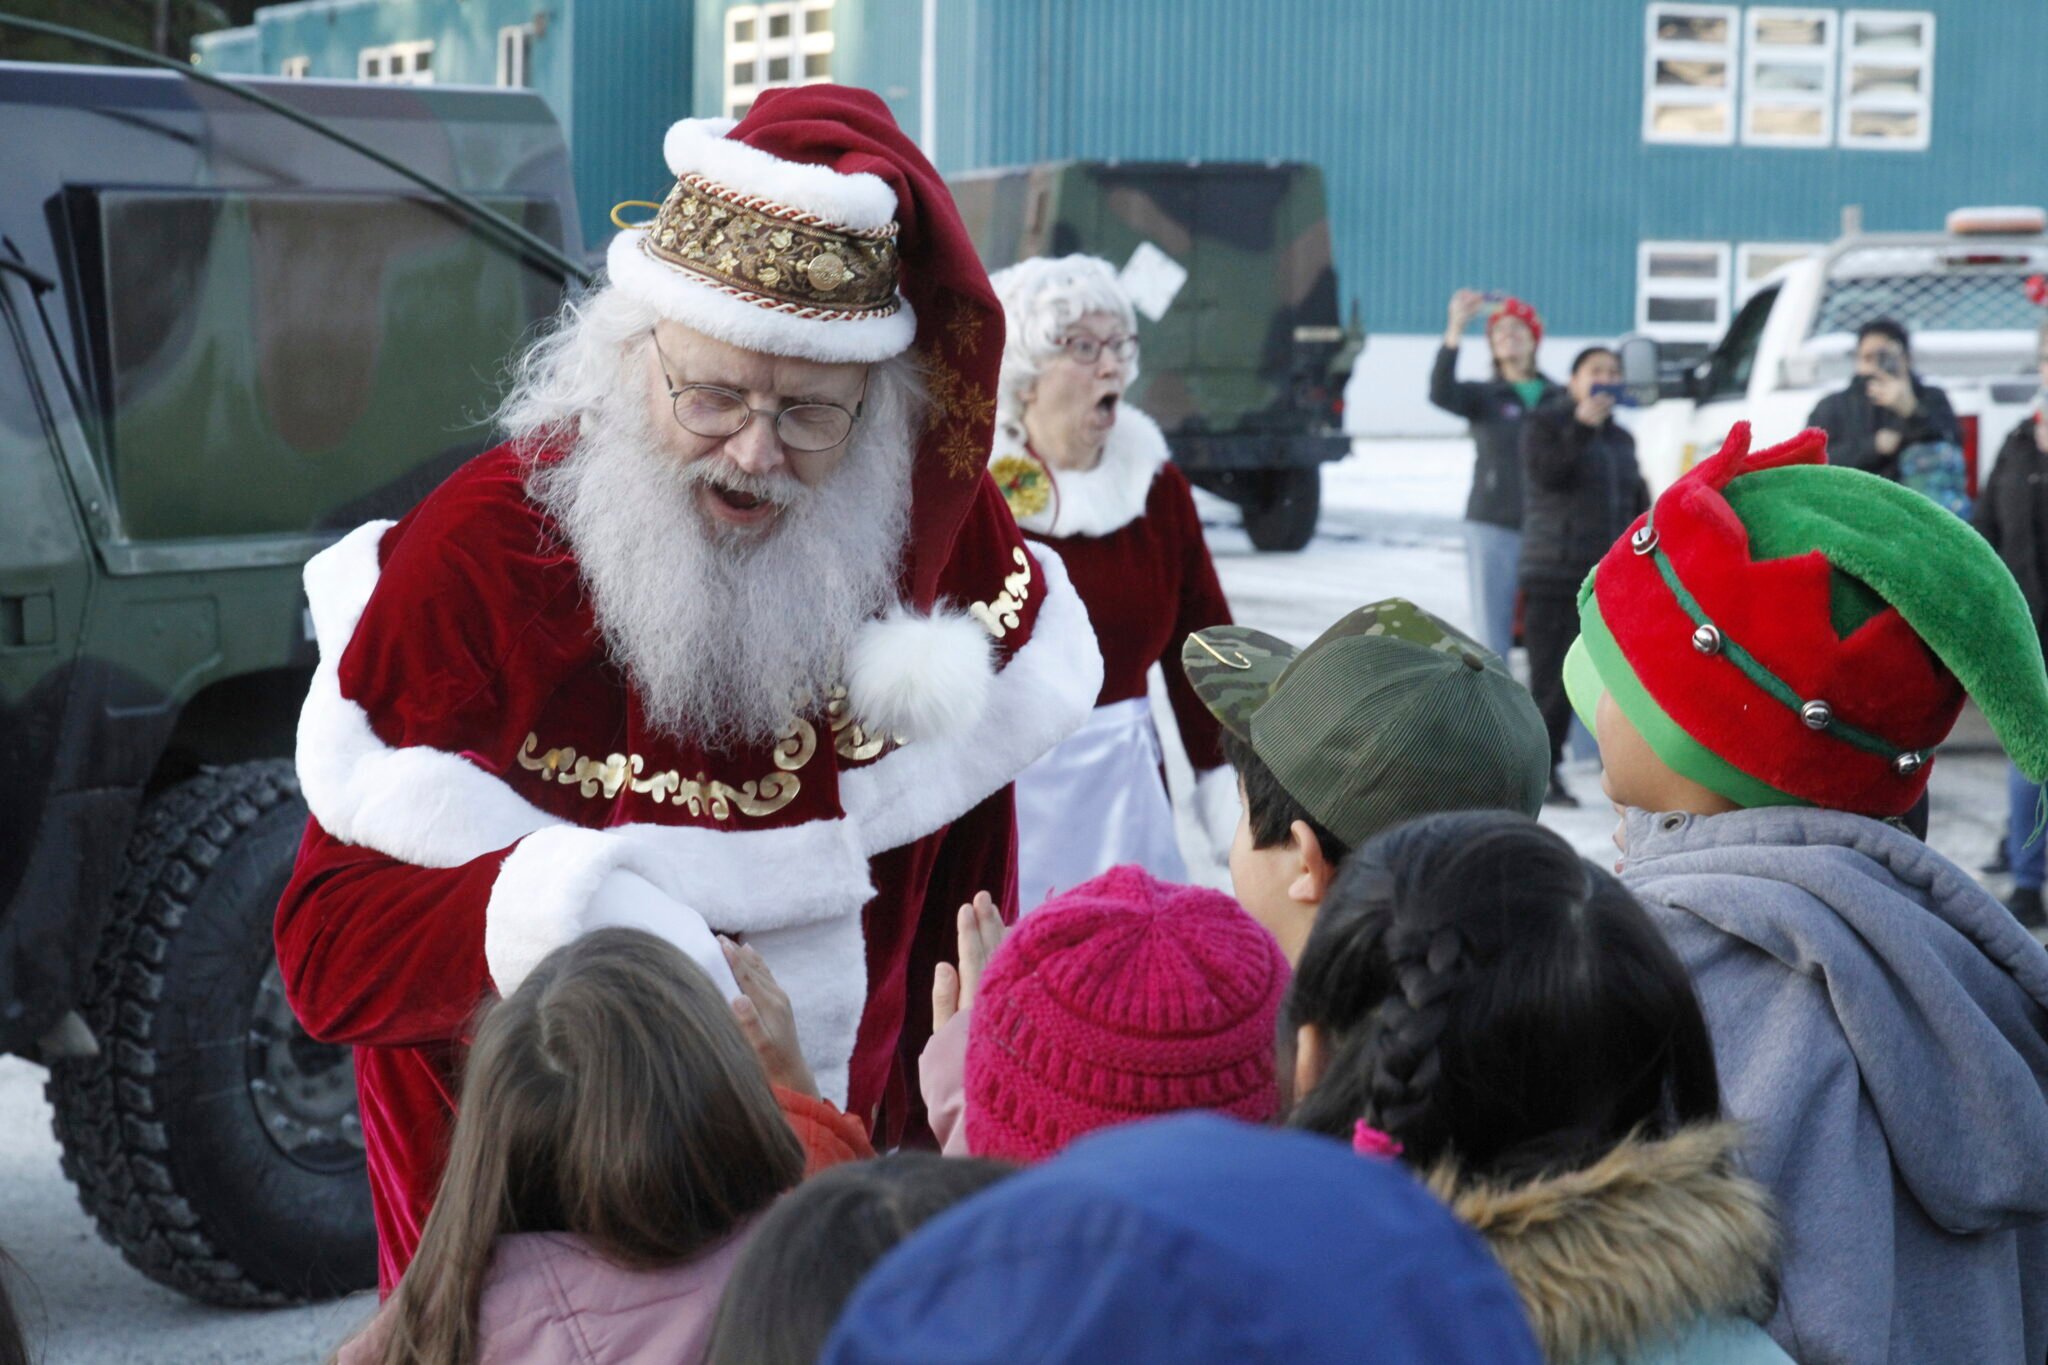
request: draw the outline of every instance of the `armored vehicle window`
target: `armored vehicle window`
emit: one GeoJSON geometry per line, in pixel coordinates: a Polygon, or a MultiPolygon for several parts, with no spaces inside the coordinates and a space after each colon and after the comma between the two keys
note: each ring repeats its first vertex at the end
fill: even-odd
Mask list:
{"type": "MultiPolygon", "coordinates": [[[[553,282],[424,201],[394,196],[75,189],[69,193],[102,450],[125,536],[140,542],[331,531],[404,510],[489,440],[486,419],[506,357],[523,332],[550,312],[559,296],[553,282]]],[[[545,237],[560,241],[561,226],[551,203],[501,199],[493,203],[545,237]]]]}

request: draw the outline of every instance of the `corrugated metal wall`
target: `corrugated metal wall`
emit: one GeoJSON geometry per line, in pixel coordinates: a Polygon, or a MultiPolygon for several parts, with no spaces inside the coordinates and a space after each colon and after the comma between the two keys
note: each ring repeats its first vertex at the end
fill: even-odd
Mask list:
{"type": "MultiPolygon", "coordinates": [[[[1065,157],[1307,159],[1325,167],[1342,284],[1377,332],[1435,332],[1449,290],[1464,283],[1513,289],[1541,300],[1553,331],[1611,335],[1633,325],[1636,249],[1640,240],[1826,240],[1837,233],[1844,204],[1860,204],[1868,228],[1932,228],[1957,203],[2048,201],[2048,165],[2037,149],[2048,111],[2048,4],[2040,0],[1924,0],[1937,17],[1932,147],[1925,153],[1646,145],[1641,137],[1645,0],[949,0],[940,0],[939,163],[946,170],[1065,157]]],[[[842,81],[911,89],[895,107],[915,131],[919,0],[838,0],[842,81]]],[[[724,0],[702,0],[698,108],[716,109],[724,0]]]]}
{"type": "Polygon", "coordinates": [[[691,112],[693,84],[693,10],[680,0],[574,0],[572,46],[574,82],[571,144],[585,241],[599,249],[615,234],[609,219],[611,207],[624,199],[661,201],[672,182],[662,156],[662,138],[671,123],[691,112]]]}
{"type": "Polygon", "coordinates": [[[209,69],[278,75],[286,57],[306,56],[312,78],[355,79],[363,47],[432,39],[437,83],[493,85],[497,78],[497,37],[503,27],[535,25],[526,84],[547,99],[571,145],[584,240],[595,248],[610,238],[609,210],[622,198],[661,198],[668,181],[659,150],[668,122],[689,112],[692,95],[693,8],[686,1],[641,4],[640,0],[562,0],[543,10],[532,0],[310,0],[258,10],[255,25],[201,38],[196,46],[209,69]]]}

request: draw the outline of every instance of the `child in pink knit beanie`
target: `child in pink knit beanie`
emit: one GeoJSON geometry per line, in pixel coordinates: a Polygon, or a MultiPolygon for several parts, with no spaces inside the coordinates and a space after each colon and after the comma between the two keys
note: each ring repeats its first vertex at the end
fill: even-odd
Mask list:
{"type": "Polygon", "coordinates": [[[1261,1123],[1275,1116],[1279,1103],[1273,1048],[1275,1023],[1290,971],[1275,941],[1234,899],[1208,889],[1164,883],[1132,865],[1117,868],[1048,901],[1007,934],[986,896],[960,909],[960,970],[942,966],[934,986],[935,1033],[920,1060],[921,1088],[943,1151],[1026,1161],[1045,1158],[1091,1130],[1181,1110],[1208,1109],[1261,1123]]]}

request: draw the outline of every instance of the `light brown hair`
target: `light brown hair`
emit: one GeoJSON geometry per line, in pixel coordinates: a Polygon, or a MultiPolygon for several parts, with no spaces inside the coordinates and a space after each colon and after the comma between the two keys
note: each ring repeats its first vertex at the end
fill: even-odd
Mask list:
{"type": "Polygon", "coordinates": [[[478,1355],[478,1305],[497,1236],[548,1231],[576,1234],[609,1260],[634,1269],[677,1264],[711,1247],[801,1179],[803,1152],[781,1113],[762,1068],[709,977],[673,945],[638,930],[605,928],[550,953],[510,997],[483,1006],[465,1068],[447,1167],[416,1253],[376,1330],[389,1330],[375,1359],[382,1365],[471,1365],[478,1355]]]}

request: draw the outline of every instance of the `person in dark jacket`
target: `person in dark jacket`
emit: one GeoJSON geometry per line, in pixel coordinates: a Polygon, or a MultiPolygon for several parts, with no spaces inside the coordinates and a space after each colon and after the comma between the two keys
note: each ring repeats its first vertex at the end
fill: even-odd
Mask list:
{"type": "Polygon", "coordinates": [[[1580,631],[1577,588],[1614,542],[1649,504],[1647,488],[1637,465],[1632,436],[1612,420],[1621,371],[1615,352],[1595,345],[1580,352],[1573,363],[1567,392],[1539,409],[1524,426],[1520,447],[1526,502],[1519,569],[1524,597],[1524,636],[1529,655],[1530,687],[1543,714],[1551,745],[1550,804],[1578,804],[1556,772],[1572,715],[1562,676],[1565,654],[1580,631]]]}
{"type": "MultiPolygon", "coordinates": [[[[2036,630],[2048,648],[2048,324],[2044,323],[2036,346],[2043,393],[2032,414],[2008,433],[1976,505],[1974,526],[1997,552],[2021,588],[2036,630]]],[[[2009,814],[2004,851],[2015,885],[2007,907],[2028,927],[2048,925],[2042,897],[2048,836],[2035,833],[2043,790],[2013,766],[2009,773],[2009,814]]]]}
{"type": "Polygon", "coordinates": [[[1811,412],[1806,425],[1822,429],[1827,436],[1830,464],[1861,469],[1899,482],[1901,451],[1911,446],[1936,442],[1960,443],[1960,427],[1947,395],[1942,389],[1922,382],[1913,372],[1909,335],[1901,324],[1887,317],[1866,322],[1858,331],[1855,377],[1846,388],[1823,398],[1811,412]]]}
{"type": "Polygon", "coordinates": [[[1460,289],[1450,299],[1448,325],[1431,374],[1430,402],[1469,421],[1475,446],[1474,476],[1466,508],[1468,577],[1475,637],[1505,658],[1513,645],[1520,532],[1523,518],[1523,497],[1519,447],[1520,431],[1527,415],[1563,390],[1536,370],[1536,352],[1543,333],[1542,322],[1531,306],[1515,298],[1502,299],[1487,320],[1487,336],[1495,373],[1491,381],[1459,381],[1454,375],[1460,340],[1468,324],[1486,307],[1486,297],[1476,290],[1460,289]]]}

